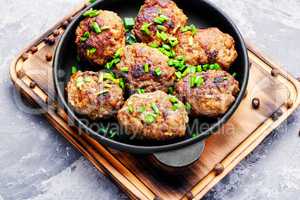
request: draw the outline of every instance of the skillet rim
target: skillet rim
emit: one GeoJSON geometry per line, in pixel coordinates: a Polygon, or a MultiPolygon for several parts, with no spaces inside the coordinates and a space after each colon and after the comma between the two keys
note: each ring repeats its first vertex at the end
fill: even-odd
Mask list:
{"type": "Polygon", "coordinates": [[[68,105],[62,92],[59,85],[58,75],[57,72],[59,67],[58,58],[60,54],[62,47],[63,42],[74,25],[78,21],[82,14],[89,9],[106,0],[102,0],[94,3],[88,6],[76,15],[72,21],[66,29],[61,37],[55,50],[53,64],[53,77],[55,89],[58,95],[59,102],[67,112],[69,119],[76,124],[76,126],[81,128],[88,134],[94,138],[99,142],[112,148],[133,153],[146,154],[150,154],[160,152],[165,152],[173,150],[178,149],[191,145],[195,143],[200,142],[207,138],[224,125],[230,118],[233,115],[240,104],[243,98],[248,84],[249,72],[249,64],[248,51],[245,44],[244,40],[239,30],[235,24],[227,14],[219,8],[212,3],[206,0],[201,1],[217,12],[222,17],[223,17],[232,28],[235,33],[240,44],[242,51],[238,53],[243,57],[244,66],[243,66],[245,73],[243,74],[242,83],[240,83],[240,91],[235,101],[223,116],[207,130],[203,132],[194,138],[190,138],[177,142],[169,144],[164,145],[152,146],[143,146],[128,144],[116,141],[112,139],[106,137],[94,131],[88,127],[80,120],[78,118],[72,108],[68,105]]]}

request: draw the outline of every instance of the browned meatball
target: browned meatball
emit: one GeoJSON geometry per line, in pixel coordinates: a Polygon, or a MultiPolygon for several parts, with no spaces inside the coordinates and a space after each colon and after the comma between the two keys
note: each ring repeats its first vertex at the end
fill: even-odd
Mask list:
{"type": "Polygon", "coordinates": [[[120,48],[125,46],[125,29],[122,21],[120,17],[116,13],[109,11],[103,10],[99,10],[97,16],[93,17],[87,17],[82,21],[81,21],[79,26],[76,30],[76,44],[78,48],[78,52],[81,57],[86,59],[93,64],[102,65],[109,61],[114,55],[116,51],[120,48]]]}
{"type": "Polygon", "coordinates": [[[182,101],[190,104],[192,109],[190,113],[194,116],[202,116],[215,117],[225,113],[233,102],[235,101],[235,97],[239,91],[239,84],[234,78],[234,77],[227,72],[222,70],[207,70],[209,71],[198,73],[190,74],[176,84],[176,94],[182,101]]]}
{"type": "Polygon", "coordinates": [[[136,24],[135,22],[134,32],[137,37],[141,41],[145,43],[155,42],[160,45],[161,39],[157,35],[157,31],[166,33],[172,35],[176,33],[180,28],[186,24],[187,18],[181,9],[180,10],[173,1],[169,0],[145,0],[145,2],[142,6],[136,18],[136,24]],[[142,31],[145,29],[150,31],[142,31]]]}
{"type": "Polygon", "coordinates": [[[194,65],[210,63],[218,63],[223,69],[227,70],[233,64],[236,59],[238,55],[235,49],[235,42],[233,38],[228,34],[222,32],[217,28],[210,28],[206,29],[198,29],[194,34],[190,31],[184,32],[185,33],[179,32],[178,34],[179,44],[175,47],[175,51],[177,55],[181,55],[185,57],[187,64],[194,65]]]}
{"type": "Polygon", "coordinates": [[[119,110],[117,117],[120,124],[126,131],[129,134],[134,136],[139,139],[162,140],[166,140],[178,137],[186,136],[186,128],[188,121],[188,115],[186,111],[183,103],[179,101],[176,97],[169,95],[161,91],[157,91],[152,93],[139,94],[135,94],[130,97],[125,103],[121,110],[119,110]]]}
{"type": "Polygon", "coordinates": [[[126,46],[124,50],[121,53],[121,61],[116,66],[117,75],[118,74],[126,78],[126,86],[132,93],[138,89],[143,89],[147,92],[158,90],[167,91],[169,87],[174,84],[175,76],[175,68],[168,66],[168,57],[166,56],[158,50],[150,47],[145,44],[137,43],[132,45],[126,46]]]}
{"type": "Polygon", "coordinates": [[[81,114],[86,115],[92,119],[96,119],[107,118],[114,116],[124,103],[123,94],[123,90],[119,86],[117,79],[113,79],[110,73],[102,72],[97,73],[88,71],[84,72],[80,71],[72,75],[72,76],[66,87],[68,102],[73,108],[77,113],[81,114]]]}

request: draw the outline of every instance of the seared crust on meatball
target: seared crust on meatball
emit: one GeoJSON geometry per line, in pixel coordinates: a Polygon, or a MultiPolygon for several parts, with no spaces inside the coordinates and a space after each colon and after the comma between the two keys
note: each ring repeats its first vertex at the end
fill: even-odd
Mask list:
{"type": "Polygon", "coordinates": [[[120,48],[125,46],[125,29],[122,21],[120,17],[116,13],[109,11],[103,10],[99,10],[98,16],[94,17],[88,17],[81,21],[79,26],[76,30],[76,40],[75,42],[78,48],[78,52],[81,57],[86,59],[93,64],[102,65],[109,61],[114,55],[116,51],[120,48]],[[101,31],[94,30],[93,25],[95,25],[95,21],[98,25],[101,31]]]}
{"type": "Polygon", "coordinates": [[[180,28],[186,24],[187,18],[181,9],[180,10],[173,1],[169,0],[145,0],[145,2],[142,6],[136,18],[135,26],[134,28],[134,32],[140,41],[146,43],[155,42],[160,45],[161,41],[157,36],[157,31],[163,31],[170,35],[174,35],[180,28]],[[160,24],[155,22],[155,18],[160,17],[162,14],[163,18],[165,15],[168,19],[160,24]],[[145,23],[149,25],[148,30],[149,28],[149,34],[148,34],[141,30],[145,23]],[[158,24],[166,27],[162,29],[158,29],[158,24]]]}
{"type": "Polygon", "coordinates": [[[190,104],[192,108],[191,113],[194,116],[201,116],[216,117],[225,113],[233,102],[235,101],[235,97],[239,91],[239,84],[234,78],[234,77],[227,72],[222,70],[207,70],[209,71],[194,74],[190,74],[176,84],[176,93],[179,99],[190,104]],[[202,84],[195,86],[191,86],[191,79],[196,77],[202,77],[202,84]]]}
{"type": "Polygon", "coordinates": [[[121,53],[121,61],[116,66],[116,72],[121,76],[125,77],[126,81],[126,85],[129,90],[132,93],[138,89],[143,89],[147,92],[158,90],[167,91],[169,87],[174,84],[175,76],[175,68],[168,66],[168,57],[166,56],[157,49],[149,47],[145,44],[139,43],[135,43],[135,44],[127,46],[125,48],[121,53]]]}
{"type": "Polygon", "coordinates": [[[119,86],[118,82],[106,78],[109,73],[103,72],[98,73],[89,71],[83,72],[80,71],[72,75],[72,76],[66,87],[68,102],[78,114],[86,115],[94,120],[97,119],[108,118],[114,116],[119,109],[120,109],[124,102],[123,94],[123,90],[119,86]]]}
{"type": "Polygon", "coordinates": [[[217,28],[208,28],[206,29],[198,29],[194,35],[191,31],[189,31],[182,33],[178,33],[179,44],[176,46],[175,51],[177,55],[181,55],[185,57],[187,63],[193,65],[203,64],[210,63],[218,63],[223,69],[228,70],[230,66],[234,63],[238,55],[235,46],[235,42],[233,38],[228,34],[222,32],[217,28]]]}
{"type": "Polygon", "coordinates": [[[121,110],[119,110],[117,117],[120,124],[126,131],[128,135],[129,134],[134,136],[139,139],[160,140],[166,140],[174,138],[179,137],[185,136],[186,132],[186,128],[188,121],[188,115],[186,111],[183,103],[179,101],[176,97],[168,95],[161,91],[157,91],[152,93],[139,94],[135,94],[130,97],[125,103],[121,110]]]}

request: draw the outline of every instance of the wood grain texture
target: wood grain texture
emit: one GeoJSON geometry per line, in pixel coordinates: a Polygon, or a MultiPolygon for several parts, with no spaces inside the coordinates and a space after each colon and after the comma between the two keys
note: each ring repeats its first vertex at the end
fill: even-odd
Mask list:
{"type": "MultiPolygon", "coordinates": [[[[267,135],[290,115],[299,106],[299,84],[293,77],[248,44],[250,58],[252,65],[250,71],[250,78],[246,96],[232,118],[215,134],[206,141],[206,147],[199,161],[186,168],[174,171],[167,171],[157,166],[149,156],[138,156],[106,148],[87,135],[78,135],[75,127],[71,128],[68,123],[68,117],[64,110],[57,106],[55,101],[56,96],[53,84],[52,73],[52,63],[45,60],[45,54],[53,54],[55,45],[49,46],[42,42],[42,38],[51,34],[53,30],[59,29],[63,33],[63,28],[59,26],[60,22],[42,37],[38,39],[30,46],[25,49],[21,54],[28,52],[28,59],[24,61],[19,57],[11,64],[11,78],[18,89],[32,104],[36,104],[46,111],[45,115],[52,125],[101,172],[109,175],[132,199],[189,199],[193,198],[198,199],[202,197],[260,143],[267,135]],[[259,98],[261,103],[260,108],[256,111],[250,106],[253,97],[259,98]],[[270,116],[280,108],[284,113],[275,121],[270,116]],[[218,162],[224,167],[224,171],[218,175],[213,170],[218,162]],[[281,73],[276,77],[272,77],[270,71],[275,68],[281,73]],[[27,51],[33,46],[38,46],[38,51],[33,54],[27,51]],[[288,110],[285,105],[286,101],[292,101],[292,105],[288,110]]],[[[78,10],[68,16],[73,16],[78,10]]]]}

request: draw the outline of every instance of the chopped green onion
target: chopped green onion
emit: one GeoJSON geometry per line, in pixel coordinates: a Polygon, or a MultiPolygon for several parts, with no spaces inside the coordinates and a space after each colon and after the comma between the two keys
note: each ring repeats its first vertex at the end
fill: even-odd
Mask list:
{"type": "Polygon", "coordinates": [[[193,106],[189,103],[186,103],[185,106],[186,109],[189,113],[191,111],[192,107],[193,106]]]}
{"type": "Polygon", "coordinates": [[[179,79],[183,78],[182,77],[182,73],[180,71],[176,71],[178,72],[175,72],[176,77],[179,79]]]}
{"type": "Polygon", "coordinates": [[[171,47],[169,45],[165,44],[163,44],[162,47],[163,48],[166,50],[169,50],[167,51],[171,50],[171,47]]]}
{"type": "Polygon", "coordinates": [[[178,110],[180,108],[180,104],[179,103],[175,103],[174,105],[173,103],[172,110],[174,111],[178,110]]]}
{"type": "Polygon", "coordinates": [[[93,22],[91,25],[92,30],[96,33],[98,34],[101,33],[101,29],[98,23],[97,22],[93,22]]]}
{"type": "Polygon", "coordinates": [[[111,73],[104,73],[103,76],[103,80],[110,80],[114,82],[116,80],[113,74],[111,73]]]}
{"type": "Polygon", "coordinates": [[[145,64],[144,65],[144,72],[147,73],[149,72],[149,64],[147,63],[145,64]]]}
{"type": "Polygon", "coordinates": [[[178,100],[175,96],[171,96],[169,100],[172,104],[174,104],[178,102],[178,100]]]}
{"type": "Polygon", "coordinates": [[[153,104],[152,102],[151,107],[153,110],[155,114],[159,114],[160,112],[158,107],[154,102],[153,104]]]}
{"type": "Polygon", "coordinates": [[[119,81],[119,86],[122,87],[120,88],[124,90],[125,88],[125,83],[124,79],[121,78],[119,81]]]}
{"type": "Polygon", "coordinates": [[[120,58],[121,56],[121,54],[123,50],[123,48],[119,48],[116,52],[115,51],[114,58],[120,58]]]}
{"type": "Polygon", "coordinates": [[[147,124],[153,124],[151,123],[155,122],[156,119],[156,115],[152,114],[153,113],[149,113],[145,115],[144,120],[147,124]]]}
{"type": "Polygon", "coordinates": [[[189,73],[196,73],[196,67],[194,66],[190,66],[189,69],[189,73]]]}
{"type": "Polygon", "coordinates": [[[209,64],[206,64],[202,66],[203,71],[207,71],[209,68],[209,64]]]}
{"type": "Polygon", "coordinates": [[[97,49],[93,47],[92,48],[88,48],[87,51],[87,56],[91,56],[96,53],[97,49]]]}
{"type": "Polygon", "coordinates": [[[195,86],[195,81],[196,77],[195,76],[191,76],[189,80],[190,84],[190,86],[191,88],[195,86]]]}
{"type": "Polygon", "coordinates": [[[99,15],[100,11],[98,10],[96,10],[92,8],[90,9],[84,13],[83,14],[84,17],[95,17],[99,15]]]}
{"type": "Polygon", "coordinates": [[[128,111],[129,113],[133,113],[134,111],[134,109],[132,105],[128,105],[128,111]]]}
{"type": "Polygon", "coordinates": [[[204,81],[203,77],[199,76],[196,76],[194,84],[197,86],[195,87],[197,87],[201,86],[204,82],[204,81]]]}
{"type": "Polygon", "coordinates": [[[202,67],[203,66],[199,65],[197,67],[197,72],[202,72],[202,67]]]}
{"type": "Polygon", "coordinates": [[[157,37],[162,40],[165,41],[168,39],[168,35],[164,32],[161,32],[157,31],[156,34],[157,37]]]}
{"type": "Polygon", "coordinates": [[[76,66],[72,66],[71,69],[71,73],[74,74],[78,71],[78,67],[76,66]]]}
{"type": "Polygon", "coordinates": [[[175,37],[169,37],[168,39],[171,46],[174,47],[179,43],[178,39],[175,37]]]}
{"type": "Polygon", "coordinates": [[[129,45],[136,43],[137,41],[136,36],[135,38],[134,34],[130,33],[126,33],[126,44],[130,44],[129,45]]]}
{"type": "Polygon", "coordinates": [[[174,87],[169,87],[168,90],[168,94],[172,94],[170,95],[174,94],[174,87]]]}
{"type": "Polygon", "coordinates": [[[140,94],[144,94],[145,92],[145,90],[143,89],[137,89],[137,93],[140,94]]]}
{"type": "Polygon", "coordinates": [[[138,110],[138,112],[142,113],[146,111],[146,107],[145,106],[141,106],[138,110]]]}
{"type": "Polygon", "coordinates": [[[156,68],[154,71],[156,76],[160,76],[162,73],[160,68],[156,68]]]}
{"type": "Polygon", "coordinates": [[[159,15],[161,16],[156,17],[154,20],[155,23],[160,24],[164,23],[164,22],[169,20],[169,18],[168,17],[164,15],[159,15]]]}
{"type": "Polygon", "coordinates": [[[120,62],[120,58],[115,58],[113,59],[109,62],[106,63],[105,68],[110,70],[111,69],[117,64],[120,62]]]}
{"type": "Polygon", "coordinates": [[[135,22],[133,18],[129,17],[125,17],[124,20],[124,25],[126,29],[132,29],[135,24],[135,22]]]}
{"type": "Polygon", "coordinates": [[[191,31],[193,35],[197,32],[197,29],[195,25],[191,24],[192,25],[186,26],[181,28],[181,32],[184,32],[182,33],[189,31],[191,31]]]}
{"type": "Polygon", "coordinates": [[[216,64],[210,64],[209,67],[210,70],[220,70],[221,68],[219,64],[215,63],[216,64]]]}
{"type": "Polygon", "coordinates": [[[160,45],[155,42],[151,42],[149,45],[150,47],[155,48],[160,47],[158,46],[160,45]]]}
{"type": "Polygon", "coordinates": [[[129,70],[129,68],[127,67],[121,67],[121,71],[124,72],[128,72],[129,70]]]}
{"type": "Polygon", "coordinates": [[[233,72],[232,76],[235,77],[237,76],[237,73],[235,72],[233,72]]]}
{"type": "Polygon", "coordinates": [[[141,31],[146,34],[149,35],[151,35],[151,33],[149,29],[149,28],[151,24],[147,23],[144,23],[141,28],[141,31]]]}
{"type": "Polygon", "coordinates": [[[85,32],[81,38],[80,39],[81,43],[82,42],[86,41],[90,36],[90,33],[89,32],[85,32]]]}
{"type": "Polygon", "coordinates": [[[157,25],[157,29],[161,31],[167,31],[167,28],[165,26],[161,25],[157,25]]]}

